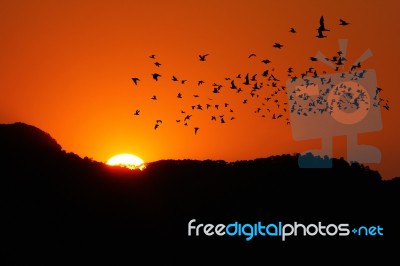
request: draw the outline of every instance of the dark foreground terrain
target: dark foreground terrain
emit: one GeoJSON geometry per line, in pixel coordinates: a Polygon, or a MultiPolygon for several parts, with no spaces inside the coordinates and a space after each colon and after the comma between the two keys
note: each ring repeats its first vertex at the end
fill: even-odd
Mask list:
{"type": "Polygon", "coordinates": [[[378,172],[358,164],[349,165],[345,160],[333,159],[333,169],[298,169],[297,155],[283,155],[246,161],[228,163],[224,161],[164,160],[150,163],[144,171],[113,167],[67,152],[48,134],[32,126],[18,123],[0,126],[0,156],[2,208],[1,247],[7,265],[19,264],[28,265],[49,263],[56,265],[69,261],[79,265],[85,260],[91,265],[99,262],[123,260],[134,265],[143,256],[149,264],[152,260],[185,260],[187,265],[202,259],[207,261],[209,252],[221,254],[224,259],[235,260],[244,256],[266,260],[282,251],[282,262],[300,251],[302,258],[313,258],[315,254],[329,250],[327,257],[339,258],[342,251],[359,254],[364,258],[398,245],[400,219],[398,214],[400,198],[400,178],[383,181],[378,172]],[[266,224],[273,223],[334,224],[349,223],[349,229],[376,226],[383,228],[383,235],[359,236],[351,232],[349,236],[289,236],[284,242],[280,236],[255,236],[248,242],[245,235],[237,236],[188,236],[188,222],[196,218],[195,226],[199,224],[261,223],[266,224]]]}

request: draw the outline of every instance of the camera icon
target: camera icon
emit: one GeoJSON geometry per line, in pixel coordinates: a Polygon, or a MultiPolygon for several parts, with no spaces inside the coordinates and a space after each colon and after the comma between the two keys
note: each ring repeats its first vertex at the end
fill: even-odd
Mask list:
{"type": "MultiPolygon", "coordinates": [[[[322,139],[322,149],[303,152],[299,157],[298,163],[300,168],[332,168],[332,137],[347,135],[347,162],[379,163],[381,159],[380,150],[374,146],[358,144],[358,134],[378,131],[382,129],[379,94],[380,90],[377,86],[376,72],[372,69],[368,69],[330,74],[309,76],[289,79],[286,83],[293,139],[299,140],[322,139]]],[[[316,55],[323,63],[326,58],[320,53],[316,55]]],[[[362,56],[366,58],[370,56],[370,50],[362,56]]]]}

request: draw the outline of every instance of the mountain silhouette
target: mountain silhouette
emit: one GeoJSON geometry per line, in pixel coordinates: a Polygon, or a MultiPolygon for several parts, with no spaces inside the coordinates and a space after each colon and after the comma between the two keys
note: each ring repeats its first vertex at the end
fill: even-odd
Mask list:
{"type": "Polygon", "coordinates": [[[49,134],[33,126],[22,123],[0,125],[0,162],[3,203],[3,218],[5,222],[1,234],[6,247],[4,251],[11,264],[19,264],[26,259],[30,262],[50,259],[61,263],[84,255],[89,262],[102,261],[107,254],[115,259],[124,257],[133,260],[145,252],[149,252],[148,260],[154,259],[163,251],[163,260],[176,259],[189,254],[195,256],[199,251],[224,249],[236,255],[243,254],[260,255],[267,249],[271,252],[275,250],[293,248],[317,248],[327,243],[338,248],[357,246],[384,246],[400,236],[397,226],[400,221],[397,214],[400,191],[400,178],[383,180],[377,171],[356,163],[350,164],[342,159],[333,159],[333,169],[302,169],[298,167],[298,154],[286,154],[251,160],[231,162],[219,160],[161,160],[149,163],[143,171],[109,166],[103,163],[65,151],[49,134]],[[383,226],[384,236],[358,236],[340,237],[306,236],[292,237],[284,242],[278,237],[255,237],[249,242],[244,237],[188,236],[188,222],[194,218],[198,224],[262,223],[288,223],[349,223],[351,228],[361,226],[383,226]]]}

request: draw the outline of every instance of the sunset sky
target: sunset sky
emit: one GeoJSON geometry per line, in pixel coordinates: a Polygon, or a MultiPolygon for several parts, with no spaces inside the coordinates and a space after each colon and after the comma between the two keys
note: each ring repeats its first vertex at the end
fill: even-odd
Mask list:
{"type": "MultiPolygon", "coordinates": [[[[353,62],[370,47],[374,56],[362,63],[362,69],[375,69],[378,86],[383,89],[381,96],[389,100],[390,110],[382,109],[382,131],[360,134],[359,143],[374,145],[382,151],[381,164],[370,164],[386,179],[399,175],[399,122],[400,91],[397,85],[400,41],[399,2],[395,1],[267,1],[258,0],[240,1],[146,1],[97,1],[0,1],[0,91],[0,123],[26,122],[51,134],[66,151],[104,162],[116,154],[131,153],[148,162],[164,159],[219,159],[229,161],[246,160],[319,148],[319,140],[293,141],[291,126],[286,123],[290,113],[282,110],[287,97],[283,92],[276,95],[281,107],[263,100],[276,89],[265,86],[258,92],[259,98],[250,95],[251,87],[242,84],[244,76],[257,74],[257,81],[267,83],[262,74],[267,69],[279,80],[278,87],[285,84],[288,77],[287,68],[292,67],[297,77],[311,66],[320,72],[335,72],[320,62],[313,62],[309,59],[320,51],[330,58],[338,52],[338,39],[348,39],[347,60],[353,62]],[[326,38],[316,38],[320,16],[325,17],[326,38]],[[244,90],[240,94],[229,88],[232,80],[244,90]],[[213,83],[222,85],[220,93],[213,93],[213,83]],[[183,120],[186,114],[192,115],[186,127],[183,120]],[[349,25],[340,27],[339,18],[348,21],[349,25]],[[199,54],[209,54],[204,62],[199,60],[199,54]],[[153,72],[162,76],[156,82],[152,77],[153,72]],[[141,79],[136,86],[133,82],[132,76],[141,79]],[[280,49],[272,47],[277,42],[284,46],[280,49]],[[278,119],[272,119],[273,113],[283,115],[278,119]],[[155,131],[156,120],[163,120],[155,131]],[[222,114],[226,123],[219,123],[222,114]],[[173,75],[179,78],[177,82],[172,81],[173,75]],[[288,32],[292,26],[297,33],[288,32]],[[218,121],[210,121],[213,114],[218,121]],[[272,63],[261,63],[268,58],[272,63]],[[140,116],[133,115],[139,108],[140,116]],[[203,110],[195,109],[201,103],[203,110]],[[239,73],[243,79],[235,79],[239,73]],[[154,94],[158,100],[150,100],[154,94]],[[194,127],[200,129],[194,135],[194,127]],[[177,98],[178,93],[182,94],[182,99],[177,98]],[[148,58],[154,53],[155,59],[148,58]],[[206,104],[212,105],[207,111],[206,104]],[[248,58],[253,53],[257,56],[248,58]]],[[[346,157],[344,136],[334,137],[334,157],[346,157]]],[[[342,70],[349,71],[350,63],[342,70]]]]}

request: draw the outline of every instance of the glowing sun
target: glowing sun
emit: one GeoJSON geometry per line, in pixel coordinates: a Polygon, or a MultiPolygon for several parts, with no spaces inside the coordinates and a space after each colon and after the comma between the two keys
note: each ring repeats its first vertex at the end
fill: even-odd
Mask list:
{"type": "Polygon", "coordinates": [[[116,155],[109,159],[106,163],[107,165],[116,166],[120,166],[125,167],[131,169],[138,169],[143,170],[145,167],[144,161],[139,157],[131,154],[118,154],[120,155],[116,155]]]}

